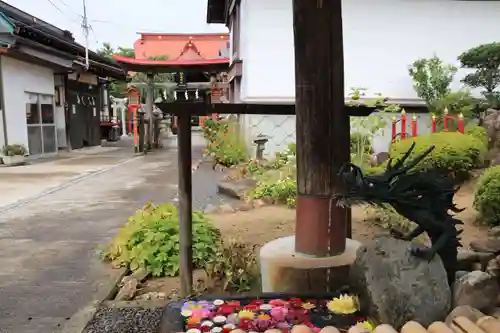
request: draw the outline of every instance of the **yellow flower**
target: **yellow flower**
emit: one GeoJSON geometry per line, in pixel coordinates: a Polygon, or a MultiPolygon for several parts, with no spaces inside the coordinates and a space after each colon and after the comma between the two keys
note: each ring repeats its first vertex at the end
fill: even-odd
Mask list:
{"type": "Polygon", "coordinates": [[[307,309],[305,310],[310,310],[315,308],[315,305],[313,303],[307,302],[302,304],[302,308],[307,309]]]}
{"type": "Polygon", "coordinates": [[[239,310],[238,317],[240,318],[253,320],[255,316],[254,312],[247,310],[241,310],[240,312],[239,310]]]}
{"type": "Polygon", "coordinates": [[[359,302],[356,296],[351,296],[344,294],[337,298],[335,298],[327,303],[328,310],[334,313],[339,314],[351,314],[357,312],[359,309],[359,302]]]}
{"type": "Polygon", "coordinates": [[[354,326],[356,326],[368,329],[370,333],[371,332],[374,332],[372,331],[376,328],[375,327],[370,321],[361,321],[363,322],[359,322],[354,326]]]}
{"type": "Polygon", "coordinates": [[[271,320],[271,317],[269,315],[262,313],[258,315],[257,318],[258,320],[262,320],[266,321],[267,320],[271,320]]]}

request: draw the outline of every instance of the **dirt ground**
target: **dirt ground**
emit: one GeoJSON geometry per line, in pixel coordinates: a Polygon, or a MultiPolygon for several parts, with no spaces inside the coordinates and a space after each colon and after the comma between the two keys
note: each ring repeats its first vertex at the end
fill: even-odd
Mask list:
{"type": "MultiPolygon", "coordinates": [[[[209,215],[213,222],[221,231],[223,237],[232,238],[238,238],[248,243],[257,245],[257,250],[266,243],[277,238],[293,235],[295,224],[295,211],[284,206],[267,206],[247,211],[242,211],[231,213],[213,214],[209,215]]],[[[467,249],[470,242],[487,236],[487,229],[476,224],[477,212],[472,208],[474,188],[474,180],[463,185],[455,197],[455,202],[459,208],[466,208],[463,212],[458,215],[464,223],[461,244],[467,249]]],[[[384,230],[367,221],[367,216],[363,208],[355,206],[352,210],[352,222],[353,238],[363,243],[369,241],[378,234],[388,233],[384,230]]],[[[163,278],[149,281],[142,293],[153,291],[160,291],[170,295],[173,289],[179,289],[179,278],[163,278]]],[[[203,278],[203,272],[197,271],[194,279],[203,278]]]]}

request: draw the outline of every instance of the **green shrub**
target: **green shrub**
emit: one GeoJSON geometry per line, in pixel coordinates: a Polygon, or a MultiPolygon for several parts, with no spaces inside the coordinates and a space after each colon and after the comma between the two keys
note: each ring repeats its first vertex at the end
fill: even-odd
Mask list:
{"type": "Polygon", "coordinates": [[[206,152],[214,158],[216,163],[228,167],[236,165],[248,159],[248,153],[246,145],[241,135],[238,124],[230,121],[216,121],[212,120],[204,124],[204,136],[209,142],[206,152]]]}
{"type": "Polygon", "coordinates": [[[488,147],[489,141],[488,135],[486,130],[484,127],[473,124],[466,126],[464,130],[465,134],[470,135],[474,137],[483,143],[485,147],[488,147]]]}
{"type": "MultiPolygon", "coordinates": [[[[128,221],[120,230],[117,235],[104,253],[104,257],[120,265],[127,265],[133,271],[142,267],[150,270],[153,276],[176,276],[179,271],[179,221],[177,209],[173,204],[168,203],[155,206],[149,202],[133,216],[129,217],[128,221]]],[[[205,263],[212,259],[218,251],[214,246],[220,239],[220,233],[202,213],[194,212],[192,225],[193,231],[193,265],[198,268],[203,268],[205,263]]]]}
{"type": "Polygon", "coordinates": [[[477,184],[474,199],[474,208],[479,212],[482,221],[490,225],[500,225],[500,166],[496,166],[486,170],[486,171],[480,178],[477,184]]]}
{"type": "Polygon", "coordinates": [[[408,150],[413,142],[417,143],[411,156],[421,154],[433,144],[435,148],[424,160],[419,163],[417,167],[425,170],[434,169],[451,174],[459,179],[466,179],[471,171],[482,166],[486,152],[486,148],[480,140],[468,135],[457,132],[442,132],[440,133],[433,133],[399,141],[393,144],[391,148],[391,157],[395,160],[402,157],[408,150]]]}
{"type": "Polygon", "coordinates": [[[209,284],[209,291],[218,290],[225,292],[238,293],[247,292],[257,285],[259,278],[259,274],[257,260],[255,253],[256,246],[243,242],[238,239],[231,239],[227,240],[222,240],[217,247],[217,254],[208,261],[205,270],[209,284]]]}

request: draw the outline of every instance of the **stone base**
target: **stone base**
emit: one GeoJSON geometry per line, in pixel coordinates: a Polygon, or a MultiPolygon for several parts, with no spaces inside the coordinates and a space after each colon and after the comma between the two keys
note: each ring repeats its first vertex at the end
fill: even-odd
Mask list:
{"type": "Polygon", "coordinates": [[[260,251],[260,261],[262,284],[262,292],[277,292],[301,294],[320,294],[328,291],[332,292],[340,288],[348,283],[349,275],[349,268],[356,258],[356,252],[361,244],[354,240],[346,239],[346,250],[342,254],[329,257],[317,257],[305,255],[295,252],[295,235],[274,240],[264,245],[260,251]]]}

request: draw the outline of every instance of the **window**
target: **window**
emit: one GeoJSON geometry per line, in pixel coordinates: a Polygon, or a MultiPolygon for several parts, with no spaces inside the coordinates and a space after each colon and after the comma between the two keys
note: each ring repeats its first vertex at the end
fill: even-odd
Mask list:
{"type": "Polygon", "coordinates": [[[28,147],[31,155],[40,155],[57,152],[57,142],[54,109],[54,100],[53,96],[33,93],[26,93],[27,100],[26,105],[26,116],[28,139],[28,147]]]}

